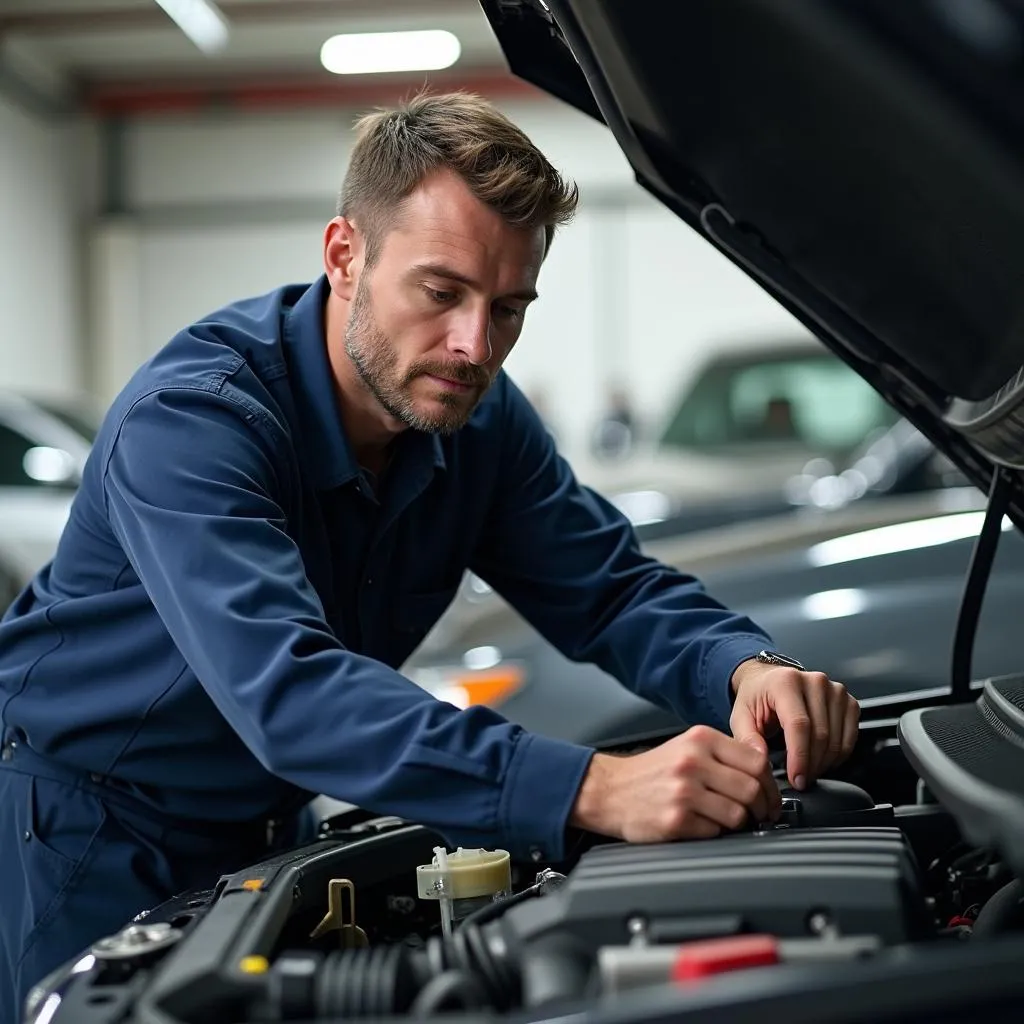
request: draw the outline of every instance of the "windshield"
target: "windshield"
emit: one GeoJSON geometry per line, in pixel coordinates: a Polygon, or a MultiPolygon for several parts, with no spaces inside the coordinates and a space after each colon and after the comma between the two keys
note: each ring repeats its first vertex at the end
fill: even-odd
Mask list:
{"type": "Polygon", "coordinates": [[[754,454],[770,445],[784,445],[824,454],[842,455],[853,450],[875,431],[895,423],[898,415],[860,376],[831,354],[808,352],[773,358],[751,354],[719,361],[703,372],[682,399],[658,443],[665,447],[754,454]]]}

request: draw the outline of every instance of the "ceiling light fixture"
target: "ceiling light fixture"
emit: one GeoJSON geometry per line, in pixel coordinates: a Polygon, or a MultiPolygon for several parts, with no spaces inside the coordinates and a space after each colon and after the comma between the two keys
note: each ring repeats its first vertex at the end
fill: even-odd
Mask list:
{"type": "MultiPolygon", "coordinates": [[[[884,555],[911,551],[977,537],[985,516],[984,510],[951,514],[917,521],[898,523],[833,538],[814,545],[808,552],[810,564],[821,567],[884,555]]],[[[1004,516],[1001,525],[1002,530],[1008,531],[1014,528],[1009,518],[1004,516]]]]}
{"type": "Polygon", "coordinates": [[[199,49],[206,53],[212,53],[224,48],[228,39],[228,20],[212,0],[155,0],[158,4],[194,44],[199,49]]]}
{"type": "Polygon", "coordinates": [[[364,74],[437,70],[452,66],[461,56],[461,43],[453,33],[442,30],[344,34],[331,37],[321,47],[320,61],[328,71],[337,74],[364,74]]]}

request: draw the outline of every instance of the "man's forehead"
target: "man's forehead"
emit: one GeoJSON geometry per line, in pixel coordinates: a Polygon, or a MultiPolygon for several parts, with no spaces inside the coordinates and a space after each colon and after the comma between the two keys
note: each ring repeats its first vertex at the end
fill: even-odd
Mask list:
{"type": "Polygon", "coordinates": [[[393,224],[393,229],[405,236],[404,241],[418,245],[448,250],[454,255],[461,252],[466,257],[480,259],[495,251],[511,256],[514,262],[530,264],[538,268],[544,256],[545,234],[543,227],[529,228],[509,224],[498,211],[476,198],[462,180],[450,172],[429,176],[405,200],[393,224]]]}
{"type": "Polygon", "coordinates": [[[396,224],[391,234],[391,251],[399,265],[415,272],[428,271],[437,275],[474,282],[506,292],[531,292],[535,289],[544,251],[544,230],[514,229],[511,234],[476,231],[455,219],[441,215],[415,223],[396,224]]]}
{"type": "Polygon", "coordinates": [[[543,256],[544,239],[543,229],[537,229],[536,234],[532,231],[516,230],[517,237],[513,240],[506,234],[487,234],[466,229],[463,225],[441,218],[405,234],[411,250],[415,250],[416,258],[426,257],[430,262],[439,257],[458,260],[497,262],[538,270],[543,256]]]}

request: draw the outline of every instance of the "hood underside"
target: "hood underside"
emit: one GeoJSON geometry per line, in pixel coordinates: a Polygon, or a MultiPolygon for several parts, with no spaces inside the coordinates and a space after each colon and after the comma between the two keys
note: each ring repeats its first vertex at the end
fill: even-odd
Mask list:
{"type": "Polygon", "coordinates": [[[480,0],[514,73],[608,124],[642,185],[758,281],[950,456],[980,487],[987,488],[998,465],[1010,479],[1010,516],[1024,526],[1024,150],[1024,1],[1013,0],[616,0],[480,0]]]}

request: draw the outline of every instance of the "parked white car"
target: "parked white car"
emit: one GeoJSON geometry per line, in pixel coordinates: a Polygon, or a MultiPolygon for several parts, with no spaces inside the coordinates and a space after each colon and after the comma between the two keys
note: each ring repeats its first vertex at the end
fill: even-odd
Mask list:
{"type": "Polygon", "coordinates": [[[741,349],[724,351],[711,357],[690,380],[654,439],[637,441],[615,458],[600,459],[590,455],[571,460],[579,480],[613,500],[635,522],[660,509],[667,515],[689,505],[714,503],[740,496],[782,492],[789,479],[800,474],[813,459],[839,466],[873,434],[882,432],[896,422],[897,414],[861,377],[808,334],[766,338],[741,349]]]}
{"type": "Polygon", "coordinates": [[[54,553],[71,506],[100,418],[84,401],[33,397],[0,390],[0,602],[5,607],[16,593],[54,553]]]}

